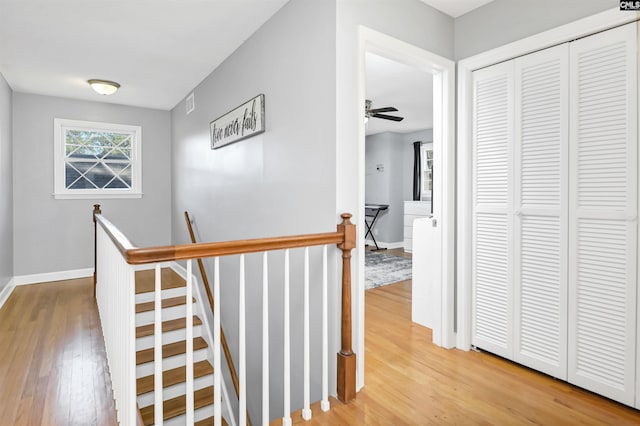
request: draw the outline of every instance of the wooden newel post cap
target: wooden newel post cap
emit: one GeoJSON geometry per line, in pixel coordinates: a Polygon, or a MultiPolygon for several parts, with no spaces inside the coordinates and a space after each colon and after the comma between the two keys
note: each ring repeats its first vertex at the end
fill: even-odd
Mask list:
{"type": "Polygon", "coordinates": [[[93,219],[95,223],[95,218],[96,214],[101,214],[101,205],[99,204],[94,204],[93,207],[94,207],[93,212],[93,219]]]}
{"type": "Polygon", "coordinates": [[[345,251],[349,251],[356,247],[356,225],[352,224],[350,220],[352,213],[341,213],[342,223],[338,224],[337,227],[338,232],[344,233],[344,242],[337,245],[339,248],[345,251]]]}

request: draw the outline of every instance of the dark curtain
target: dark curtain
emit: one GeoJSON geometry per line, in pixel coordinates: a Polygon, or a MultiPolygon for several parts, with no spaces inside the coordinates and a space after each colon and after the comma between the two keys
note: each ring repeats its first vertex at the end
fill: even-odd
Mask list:
{"type": "Polygon", "coordinates": [[[413,142],[414,152],[414,158],[413,181],[413,201],[420,201],[421,191],[421,141],[413,142]]]}

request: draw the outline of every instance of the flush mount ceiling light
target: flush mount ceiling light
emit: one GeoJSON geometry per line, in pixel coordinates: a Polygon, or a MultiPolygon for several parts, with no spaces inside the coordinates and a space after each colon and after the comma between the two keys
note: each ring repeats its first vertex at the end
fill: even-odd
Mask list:
{"type": "Polygon", "coordinates": [[[113,94],[120,88],[120,84],[112,81],[96,79],[91,79],[87,81],[91,86],[94,91],[100,94],[105,95],[109,95],[113,94]]]}

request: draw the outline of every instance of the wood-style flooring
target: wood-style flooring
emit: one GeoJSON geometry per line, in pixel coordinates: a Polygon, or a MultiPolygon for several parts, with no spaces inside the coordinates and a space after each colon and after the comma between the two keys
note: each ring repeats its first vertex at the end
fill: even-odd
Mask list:
{"type": "MultiPolygon", "coordinates": [[[[314,404],[313,419],[307,425],[551,425],[640,425],[640,412],[489,354],[442,349],[431,345],[431,331],[410,322],[411,281],[407,281],[366,291],[366,321],[365,386],[353,403],[344,405],[332,399],[332,410],[324,414],[314,404]]],[[[18,287],[0,311],[0,425],[116,425],[116,421],[99,322],[90,278],[18,287]]]]}
{"type": "Polygon", "coordinates": [[[0,425],[117,425],[100,323],[93,295],[92,278],[17,287],[0,311],[0,425]]]}
{"type": "Polygon", "coordinates": [[[318,425],[544,425],[554,426],[575,425],[640,425],[640,412],[633,409],[490,354],[442,349],[431,344],[431,330],[411,322],[411,280],[365,291],[365,386],[354,402],[345,405],[333,399],[330,412],[322,412],[316,403],[312,408],[313,419],[305,423],[298,412],[293,419],[295,424],[318,425]]]}

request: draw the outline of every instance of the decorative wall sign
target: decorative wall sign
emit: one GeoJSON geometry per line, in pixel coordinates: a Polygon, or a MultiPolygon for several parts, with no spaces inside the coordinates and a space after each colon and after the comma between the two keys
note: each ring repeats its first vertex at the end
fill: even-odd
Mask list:
{"type": "Polygon", "coordinates": [[[261,94],[222,116],[216,119],[210,123],[211,148],[216,149],[221,147],[264,132],[265,128],[265,111],[264,94],[261,94]]]}

